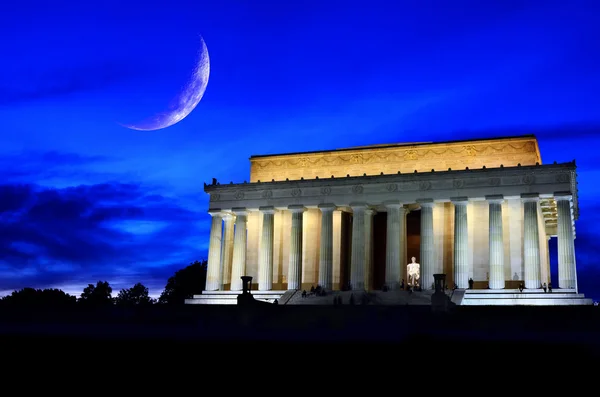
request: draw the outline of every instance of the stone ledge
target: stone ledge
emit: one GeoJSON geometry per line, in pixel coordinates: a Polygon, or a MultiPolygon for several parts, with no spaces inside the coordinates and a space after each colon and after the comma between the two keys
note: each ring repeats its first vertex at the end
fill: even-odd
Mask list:
{"type": "Polygon", "coordinates": [[[592,299],[586,298],[578,298],[572,299],[568,298],[560,299],[544,299],[531,298],[527,299],[464,299],[462,303],[463,306],[575,306],[592,305],[593,303],[592,299]]]}
{"type": "MultiPolygon", "coordinates": [[[[522,293],[517,289],[467,289],[464,294],[500,294],[507,293],[530,294],[544,294],[543,289],[524,289],[522,293]]],[[[546,294],[569,293],[576,293],[576,289],[561,289],[555,288],[552,293],[547,292],[546,294]]]]}

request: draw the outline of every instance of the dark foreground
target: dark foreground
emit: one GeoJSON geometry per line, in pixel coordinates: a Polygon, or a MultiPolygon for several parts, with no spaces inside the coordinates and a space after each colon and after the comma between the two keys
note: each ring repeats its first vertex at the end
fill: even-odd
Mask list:
{"type": "Polygon", "coordinates": [[[555,358],[583,358],[600,357],[600,307],[458,307],[453,313],[432,313],[429,307],[408,306],[396,307],[374,306],[281,306],[269,305],[249,309],[236,306],[196,306],[175,307],[157,306],[132,310],[116,308],[93,310],[78,307],[60,310],[2,309],[0,313],[0,333],[5,356],[34,348],[39,352],[65,354],[73,348],[77,350],[101,344],[104,354],[124,354],[147,349],[156,354],[183,349],[186,354],[207,357],[206,350],[216,348],[226,357],[232,357],[247,348],[254,358],[259,353],[252,348],[260,345],[262,354],[269,355],[268,351],[282,352],[293,346],[306,347],[305,354],[320,350],[312,348],[326,345],[330,354],[342,354],[351,347],[353,356],[360,351],[371,355],[388,354],[416,354],[441,349],[447,354],[453,351],[492,354],[495,349],[504,356],[518,358],[524,351],[529,358],[538,354],[555,358]]]}

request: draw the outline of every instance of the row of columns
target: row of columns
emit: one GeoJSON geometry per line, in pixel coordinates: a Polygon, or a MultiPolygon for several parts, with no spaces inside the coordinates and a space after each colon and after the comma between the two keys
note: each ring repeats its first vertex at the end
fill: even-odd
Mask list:
{"type": "MultiPolygon", "coordinates": [[[[231,280],[231,290],[242,290],[241,278],[245,273],[247,233],[247,210],[234,208],[232,212],[235,217],[235,235],[232,215],[219,212],[208,212],[212,215],[206,290],[222,290],[226,280],[231,280]]],[[[367,288],[372,259],[373,216],[375,211],[363,203],[351,204],[353,212],[350,277],[351,289],[362,290],[367,288]]],[[[384,202],[387,212],[386,261],[385,282],[389,289],[399,289],[405,255],[406,208],[399,202],[384,202]]],[[[555,195],[558,212],[558,240],[559,288],[576,288],[576,275],[571,206],[571,195],[555,195]]],[[[538,222],[538,210],[539,196],[535,195],[522,195],[524,214],[524,288],[539,288],[541,283],[540,252],[538,222]]],[[[503,195],[486,196],[489,207],[489,288],[502,290],[505,286],[504,267],[504,241],[502,209],[503,195]]],[[[469,279],[467,206],[468,197],[451,198],[454,205],[454,279],[458,288],[467,288],[469,279]]],[[[421,207],[421,237],[420,241],[421,285],[428,290],[433,283],[435,250],[433,220],[433,199],[418,200],[421,207]]],[[[333,289],[333,213],[336,208],[334,204],[327,203],[317,206],[321,212],[321,238],[319,256],[318,284],[327,289],[333,289]]],[[[272,289],[273,261],[274,217],[275,208],[271,207],[259,207],[263,218],[259,253],[258,290],[268,290],[272,289]]],[[[300,289],[302,280],[302,248],[303,214],[306,208],[301,205],[292,205],[287,208],[292,214],[288,276],[288,289],[300,289]]]]}

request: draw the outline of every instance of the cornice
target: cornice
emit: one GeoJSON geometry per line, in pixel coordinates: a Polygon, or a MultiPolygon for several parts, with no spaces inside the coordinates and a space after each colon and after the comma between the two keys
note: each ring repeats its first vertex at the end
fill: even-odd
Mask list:
{"type": "MultiPolygon", "coordinates": [[[[269,189],[277,189],[298,187],[300,188],[328,186],[333,183],[337,186],[360,185],[372,183],[399,183],[417,181],[429,181],[438,179],[442,176],[445,179],[473,178],[486,176],[490,177],[497,176],[503,177],[527,174],[561,172],[569,171],[574,172],[576,168],[574,160],[573,162],[538,165],[473,169],[453,170],[433,170],[429,172],[423,172],[388,174],[355,176],[331,178],[323,178],[277,181],[265,181],[248,183],[210,184],[204,183],[204,192],[209,193],[236,190],[241,190],[245,192],[269,189]]],[[[566,173],[564,177],[573,180],[566,173]]],[[[528,183],[532,179],[527,179],[523,182],[528,183]]],[[[458,189],[462,186],[454,186],[458,189]]]]}
{"type": "Polygon", "coordinates": [[[233,184],[222,185],[218,184],[206,185],[204,190],[210,194],[210,208],[225,208],[240,207],[257,208],[263,206],[273,206],[280,208],[295,204],[315,207],[323,203],[333,203],[339,206],[344,206],[356,202],[364,202],[370,205],[396,200],[408,203],[424,199],[439,201],[449,200],[453,197],[462,197],[470,199],[485,199],[485,196],[503,194],[507,197],[519,197],[524,193],[536,193],[544,197],[550,197],[556,192],[570,190],[573,182],[575,164],[571,162],[559,164],[489,168],[466,170],[435,171],[423,173],[377,175],[354,177],[233,184]]]}

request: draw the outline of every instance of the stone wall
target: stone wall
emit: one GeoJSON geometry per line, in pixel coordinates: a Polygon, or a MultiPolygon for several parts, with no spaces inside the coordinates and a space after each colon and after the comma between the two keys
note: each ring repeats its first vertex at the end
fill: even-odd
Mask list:
{"type": "Polygon", "coordinates": [[[458,170],[467,167],[474,169],[498,167],[502,165],[509,166],[542,164],[537,141],[534,136],[482,140],[393,145],[345,149],[329,151],[262,156],[254,156],[250,158],[251,166],[250,182],[278,181],[307,179],[351,176],[389,174],[403,173],[420,172],[427,172],[433,169],[440,171],[450,168],[458,170]]]}

